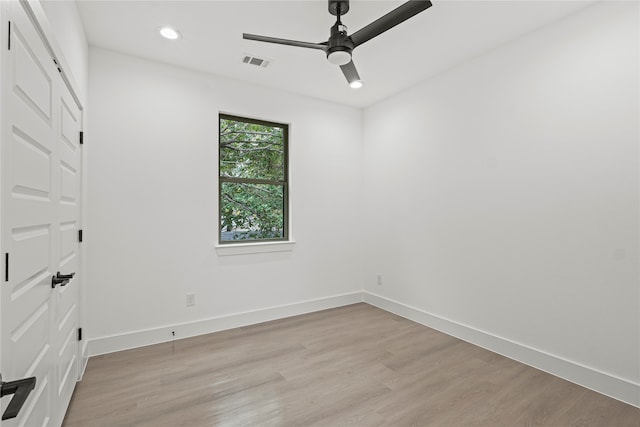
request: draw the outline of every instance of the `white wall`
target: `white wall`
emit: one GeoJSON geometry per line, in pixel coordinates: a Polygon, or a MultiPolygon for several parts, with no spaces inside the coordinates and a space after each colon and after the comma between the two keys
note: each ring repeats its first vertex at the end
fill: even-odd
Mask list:
{"type": "Polygon", "coordinates": [[[637,388],[640,378],[639,195],[639,39],[637,2],[604,2],[591,7],[465,63],[418,86],[367,109],[364,117],[365,249],[365,289],[380,296],[512,342],[623,380],[637,388]],[[377,274],[383,275],[383,286],[376,285],[377,274]]]}
{"type": "Polygon", "coordinates": [[[89,300],[89,337],[95,339],[227,315],[361,291],[359,212],[352,207],[358,201],[361,175],[361,111],[161,64],[91,47],[89,74],[91,114],[87,142],[90,164],[88,214],[90,221],[87,233],[89,300]],[[214,249],[217,239],[217,123],[219,111],[290,124],[290,187],[292,236],[296,243],[292,252],[219,257],[214,249]],[[185,293],[196,293],[196,307],[185,307],[185,293]]]}

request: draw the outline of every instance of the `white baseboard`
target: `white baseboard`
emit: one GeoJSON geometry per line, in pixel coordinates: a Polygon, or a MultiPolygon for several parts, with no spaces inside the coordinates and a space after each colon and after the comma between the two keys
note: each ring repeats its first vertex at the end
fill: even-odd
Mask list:
{"type": "Polygon", "coordinates": [[[175,337],[181,339],[220,331],[318,311],[362,302],[362,291],[334,296],[246,312],[239,313],[174,325],[171,325],[121,334],[95,338],[88,341],[88,356],[94,356],[171,341],[172,337],[171,331],[175,331],[175,337]]]}
{"type": "Polygon", "coordinates": [[[524,345],[430,313],[414,307],[368,292],[363,292],[363,298],[364,302],[460,339],[536,368],[634,406],[640,407],[640,384],[629,381],[524,345]]]}

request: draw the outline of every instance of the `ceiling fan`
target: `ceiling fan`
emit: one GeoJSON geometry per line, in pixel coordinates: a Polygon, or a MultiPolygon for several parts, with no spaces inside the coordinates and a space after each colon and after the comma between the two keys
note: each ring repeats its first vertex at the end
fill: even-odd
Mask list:
{"type": "Polygon", "coordinates": [[[351,87],[358,88],[363,85],[352,59],[352,53],[355,48],[410,18],[430,7],[432,3],[428,0],[410,0],[351,35],[347,35],[347,28],[341,21],[341,17],[349,11],[349,0],[328,0],[329,13],[337,17],[336,23],[330,28],[330,36],[327,42],[314,43],[243,33],[243,39],[279,44],[322,50],[326,53],[329,62],[339,66],[351,87]]]}

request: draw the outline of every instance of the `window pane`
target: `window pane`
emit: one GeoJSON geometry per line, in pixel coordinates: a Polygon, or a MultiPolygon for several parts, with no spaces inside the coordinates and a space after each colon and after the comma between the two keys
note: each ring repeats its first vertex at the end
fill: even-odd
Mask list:
{"type": "Polygon", "coordinates": [[[220,176],[285,181],[284,129],[280,127],[261,124],[250,123],[220,118],[220,176]]]}
{"type": "Polygon", "coordinates": [[[227,182],[222,182],[221,187],[220,207],[221,229],[221,242],[267,239],[283,239],[285,227],[284,220],[284,185],[254,184],[227,182]]]}

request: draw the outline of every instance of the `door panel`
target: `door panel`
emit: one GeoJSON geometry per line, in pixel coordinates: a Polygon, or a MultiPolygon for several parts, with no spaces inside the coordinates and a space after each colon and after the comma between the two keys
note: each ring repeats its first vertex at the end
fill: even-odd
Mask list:
{"type": "Polygon", "coordinates": [[[77,255],[77,221],[70,221],[60,224],[60,253],[61,257],[60,264],[62,271],[76,271],[72,269],[76,267],[77,263],[73,262],[77,255]]]}
{"type": "Polygon", "coordinates": [[[37,377],[40,384],[33,390],[21,411],[19,418],[12,420],[4,421],[5,425],[16,425],[21,427],[38,426],[51,426],[51,418],[49,408],[49,401],[48,394],[50,390],[49,383],[49,373],[34,372],[32,375],[37,377]],[[19,425],[17,420],[21,420],[19,425]]]}
{"type": "Polygon", "coordinates": [[[77,133],[80,116],[75,103],[63,96],[61,100],[62,101],[61,108],[61,131],[60,133],[63,140],[67,145],[68,150],[73,153],[78,152],[77,139],[77,133]],[[70,101],[72,105],[68,105],[70,101]]]}
{"type": "Polygon", "coordinates": [[[52,123],[52,89],[53,75],[50,69],[52,64],[48,64],[50,57],[39,36],[30,25],[30,22],[22,22],[12,29],[12,37],[14,90],[30,107],[46,121],[52,123]]]}
{"type": "MultiPolygon", "coordinates": [[[[77,378],[77,362],[78,358],[76,340],[75,329],[68,328],[67,336],[58,353],[58,358],[66,363],[59,366],[58,373],[58,394],[64,399],[66,395],[73,392],[77,378]]],[[[77,318],[77,313],[74,305],[70,313],[77,318]]]]}
{"type": "Polygon", "coordinates": [[[51,160],[50,158],[51,152],[31,137],[23,132],[20,128],[14,127],[12,136],[13,148],[13,157],[17,165],[25,165],[15,170],[15,184],[14,193],[17,195],[21,194],[24,196],[34,196],[48,199],[50,195],[50,179],[51,173],[50,166],[51,160]]]}
{"type": "Polygon", "coordinates": [[[15,227],[11,229],[11,238],[13,241],[10,263],[10,275],[13,285],[11,291],[12,299],[16,298],[26,289],[25,287],[32,278],[36,277],[44,272],[48,272],[50,260],[51,241],[50,228],[50,224],[39,224],[28,227],[15,227]]]}
{"type": "MultiPolygon", "coordinates": [[[[58,268],[63,274],[79,273],[79,247],[78,234],[80,215],[79,193],[81,186],[81,161],[79,141],[79,135],[81,127],[81,113],[67,88],[60,77],[60,95],[55,105],[59,108],[57,145],[56,150],[59,156],[59,196],[57,209],[59,233],[58,268]]],[[[69,402],[78,377],[79,363],[79,347],[77,339],[77,333],[79,317],[79,285],[80,275],[78,274],[64,287],[59,287],[54,291],[56,302],[54,329],[52,339],[56,344],[55,365],[57,392],[56,400],[61,408],[66,408],[69,402]]]]}
{"type": "Polygon", "coordinates": [[[61,201],[75,204],[76,200],[75,197],[77,193],[76,184],[77,171],[70,165],[63,161],[60,164],[60,172],[61,180],[60,184],[61,194],[61,201]]]}
{"type": "MultiPolygon", "coordinates": [[[[51,324],[52,317],[50,281],[55,259],[57,227],[54,203],[56,167],[54,112],[52,107],[54,88],[53,84],[57,71],[53,65],[43,43],[19,3],[12,2],[10,8],[12,49],[5,56],[8,72],[4,88],[3,106],[4,112],[3,147],[5,159],[3,181],[3,226],[4,246],[9,254],[9,281],[2,284],[1,295],[2,311],[2,371],[4,378],[13,379],[37,376],[36,386],[17,419],[4,421],[2,426],[41,426],[49,423],[52,409],[51,368],[52,359],[51,324]]],[[[6,409],[9,399],[3,398],[1,411],[6,409]]]]}
{"type": "Polygon", "coordinates": [[[10,338],[15,350],[15,354],[21,357],[15,357],[14,366],[17,371],[26,373],[31,369],[36,370],[39,366],[33,366],[33,362],[40,362],[43,360],[37,356],[49,347],[48,340],[49,330],[49,303],[45,302],[20,323],[12,332],[10,338]],[[21,355],[29,355],[27,358],[21,355]]]}

